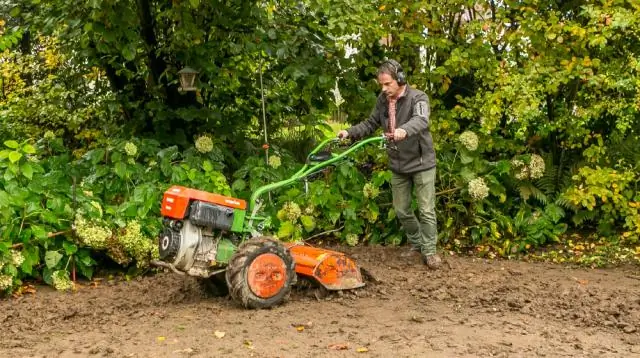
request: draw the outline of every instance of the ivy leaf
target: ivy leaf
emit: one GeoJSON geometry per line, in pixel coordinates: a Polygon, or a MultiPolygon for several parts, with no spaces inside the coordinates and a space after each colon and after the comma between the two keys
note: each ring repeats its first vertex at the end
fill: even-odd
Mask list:
{"type": "Polygon", "coordinates": [[[39,263],[39,250],[38,246],[27,246],[22,252],[24,259],[23,263],[20,267],[23,272],[30,275],[32,274],[32,268],[39,263]]]}
{"type": "Polygon", "coordinates": [[[122,53],[123,57],[128,61],[131,61],[135,59],[136,51],[136,50],[133,44],[128,44],[123,48],[122,53]]]}
{"type": "Polygon", "coordinates": [[[279,238],[287,238],[292,236],[295,231],[295,227],[292,222],[288,221],[286,221],[281,224],[277,234],[279,238]]]}
{"type": "Polygon", "coordinates": [[[246,181],[242,179],[238,179],[234,181],[232,185],[232,190],[235,192],[239,192],[245,190],[246,186],[246,181]]]}
{"type": "Polygon", "coordinates": [[[25,144],[22,149],[23,152],[29,154],[34,154],[36,153],[36,149],[30,144],[25,144]]]}
{"type": "Polygon", "coordinates": [[[65,253],[68,255],[72,255],[76,253],[78,249],[76,245],[67,241],[64,241],[63,244],[63,248],[65,249],[65,253]]]}
{"type": "Polygon", "coordinates": [[[474,171],[468,167],[467,168],[466,166],[461,169],[460,174],[463,179],[468,182],[469,181],[470,181],[476,177],[476,175],[474,171]]]}
{"type": "Polygon", "coordinates": [[[29,228],[31,228],[31,231],[34,237],[38,239],[46,239],[48,236],[46,230],[41,226],[35,225],[33,225],[29,228]]]}
{"type": "Polygon", "coordinates": [[[115,165],[114,170],[115,174],[122,179],[123,178],[125,178],[127,174],[127,170],[126,165],[124,162],[117,162],[115,165]]]}
{"type": "Polygon", "coordinates": [[[20,169],[22,173],[27,179],[31,180],[33,176],[33,170],[32,166],[28,163],[27,164],[26,162],[21,165],[20,169]]]}
{"type": "Polygon", "coordinates": [[[45,262],[47,267],[51,269],[53,269],[59,263],[63,256],[63,255],[59,253],[56,251],[47,251],[45,255],[45,262]]]}
{"type": "Polygon", "coordinates": [[[305,230],[308,232],[312,231],[315,227],[315,221],[313,217],[307,215],[303,215],[300,219],[305,230]]]}
{"type": "Polygon", "coordinates": [[[12,163],[16,163],[18,161],[22,158],[22,154],[16,151],[13,151],[9,153],[9,159],[12,163]]]}
{"type": "Polygon", "coordinates": [[[473,162],[474,158],[464,151],[462,151],[461,154],[461,163],[464,164],[468,164],[472,162],[473,162]]]}
{"type": "Polygon", "coordinates": [[[8,140],[4,142],[5,146],[12,149],[17,149],[19,147],[19,143],[17,141],[13,140],[8,140]]]}

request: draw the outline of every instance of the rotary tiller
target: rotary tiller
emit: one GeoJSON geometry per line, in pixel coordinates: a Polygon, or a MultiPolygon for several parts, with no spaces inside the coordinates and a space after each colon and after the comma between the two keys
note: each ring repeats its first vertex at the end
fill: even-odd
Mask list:
{"type": "Polygon", "coordinates": [[[258,197],[267,192],[302,180],[306,184],[309,177],[340,160],[359,148],[373,142],[385,143],[385,136],[369,138],[355,143],[347,149],[338,154],[332,152],[331,148],[340,141],[334,138],[325,140],[310,153],[304,166],[290,178],[258,188],[251,196],[249,203],[243,200],[180,186],[172,186],[164,193],[161,210],[164,226],[158,240],[160,260],[151,262],[157,266],[166,267],[177,273],[207,279],[224,276],[230,296],[247,308],[267,308],[281,303],[287,299],[293,286],[298,280],[298,276],[307,278],[330,290],[345,290],[358,288],[365,285],[362,271],[354,261],[342,253],[312,246],[302,243],[286,243],[260,234],[269,223],[269,218],[258,214],[262,202],[258,197]]]}

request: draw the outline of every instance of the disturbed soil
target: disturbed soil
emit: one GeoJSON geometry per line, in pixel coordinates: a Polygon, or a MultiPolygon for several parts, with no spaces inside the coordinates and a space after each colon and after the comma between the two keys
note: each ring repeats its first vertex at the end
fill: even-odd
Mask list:
{"type": "Polygon", "coordinates": [[[428,271],[417,258],[400,258],[398,249],[381,247],[342,248],[373,274],[374,280],[355,292],[327,293],[315,288],[296,288],[287,304],[267,310],[244,310],[226,296],[216,297],[198,281],[171,273],[162,273],[129,281],[103,280],[96,284],[81,284],[75,293],[62,293],[40,286],[34,294],[0,300],[0,357],[7,357],[300,357],[342,357],[359,356],[382,357],[640,357],[640,270],[636,267],[620,267],[609,269],[582,269],[550,264],[488,260],[448,256],[441,271],[428,271]]]}

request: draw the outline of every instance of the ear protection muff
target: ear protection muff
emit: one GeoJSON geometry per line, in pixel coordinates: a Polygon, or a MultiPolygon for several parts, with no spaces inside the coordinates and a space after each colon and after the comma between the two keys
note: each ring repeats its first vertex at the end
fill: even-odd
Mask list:
{"type": "Polygon", "coordinates": [[[396,61],[392,59],[388,59],[390,60],[385,61],[385,63],[390,65],[393,67],[395,74],[395,78],[400,86],[406,84],[406,77],[401,65],[396,61]]]}

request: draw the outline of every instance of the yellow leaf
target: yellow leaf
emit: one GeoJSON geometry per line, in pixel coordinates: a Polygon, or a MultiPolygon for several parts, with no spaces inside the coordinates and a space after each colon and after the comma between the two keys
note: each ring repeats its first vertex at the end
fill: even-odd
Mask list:
{"type": "Polygon", "coordinates": [[[162,342],[166,340],[166,337],[162,336],[158,336],[157,339],[158,342],[162,342]]]}
{"type": "Polygon", "coordinates": [[[300,332],[304,331],[305,327],[302,325],[298,326],[297,325],[296,329],[299,333],[300,332]]]}
{"type": "Polygon", "coordinates": [[[220,339],[224,337],[226,333],[221,331],[215,331],[214,334],[216,337],[220,339]]]}
{"type": "Polygon", "coordinates": [[[384,11],[386,7],[386,5],[381,5],[379,8],[380,11],[384,11]]]}
{"type": "Polygon", "coordinates": [[[444,76],[442,82],[442,88],[443,92],[444,92],[448,91],[449,87],[450,83],[451,85],[451,80],[448,76],[444,76]]]}
{"type": "Polygon", "coordinates": [[[364,347],[359,347],[361,348],[357,348],[356,351],[356,352],[361,353],[363,353],[368,352],[368,348],[364,347]]]}

